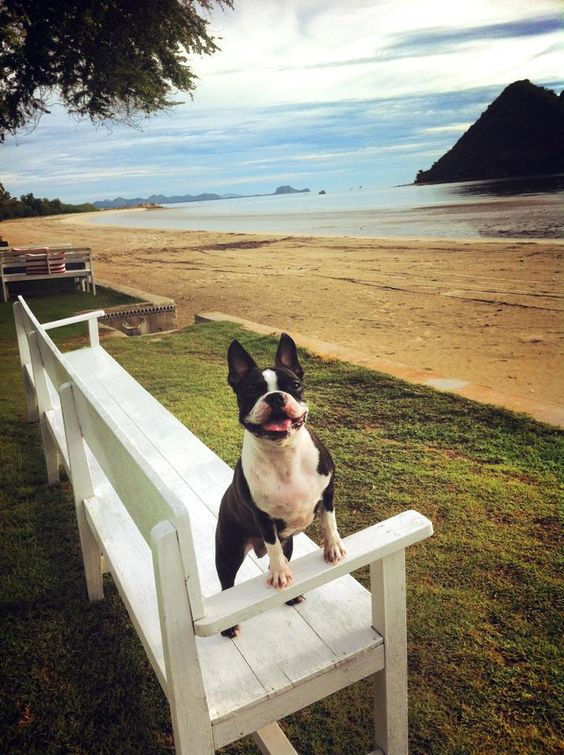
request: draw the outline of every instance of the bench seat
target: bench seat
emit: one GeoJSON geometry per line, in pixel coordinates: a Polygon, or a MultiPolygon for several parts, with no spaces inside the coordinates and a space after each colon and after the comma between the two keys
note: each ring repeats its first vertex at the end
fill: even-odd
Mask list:
{"type": "MultiPolygon", "coordinates": [[[[231,742],[230,711],[264,705],[264,723],[272,720],[272,699],[304,677],[319,675],[343,665],[342,686],[350,684],[356,672],[358,679],[365,676],[367,662],[377,671],[384,666],[383,653],[368,653],[382,645],[383,639],[371,626],[371,594],[351,576],[346,575],[309,593],[305,601],[294,607],[280,606],[244,622],[242,634],[231,643],[220,635],[197,638],[211,719],[216,724],[223,721],[231,742]],[[279,633],[292,640],[272,646],[271,638],[279,633]],[[334,606],[344,603],[348,609],[340,617],[334,606]],[[269,638],[262,644],[257,638],[269,638]]],[[[232,477],[232,470],[138,383],[101,347],[89,347],[64,354],[64,360],[120,424],[122,429],[143,438],[140,449],[171,488],[190,501],[192,526],[204,597],[211,596],[221,590],[215,568],[213,542],[220,500],[232,477]]],[[[157,602],[149,548],[115,495],[115,526],[111,525],[107,502],[112,506],[112,494],[105,491],[103,496],[88,500],[86,506],[87,516],[114,574],[132,575],[131,556],[138,554],[138,565],[131,585],[125,577],[116,580],[132,618],[144,616],[145,626],[138,628],[162,685],[166,690],[161,648],[159,656],[160,633],[157,602]],[[126,561],[127,568],[120,569],[120,557],[126,561]],[[135,604],[133,611],[128,606],[133,600],[135,604]]],[[[237,584],[268,571],[267,558],[258,559],[253,555],[247,557],[237,576],[237,584]]],[[[295,557],[317,550],[318,546],[303,533],[295,538],[295,557]]],[[[303,689],[294,709],[303,707],[303,689]]],[[[288,715],[292,710],[283,710],[277,716],[288,715]]],[[[317,699],[319,691],[315,688],[312,699],[317,699]]]]}

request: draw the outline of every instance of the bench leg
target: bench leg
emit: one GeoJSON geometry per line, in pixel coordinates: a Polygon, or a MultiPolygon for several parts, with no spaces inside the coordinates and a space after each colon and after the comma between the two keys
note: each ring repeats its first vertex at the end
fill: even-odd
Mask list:
{"type": "Polygon", "coordinates": [[[370,571],[372,598],[373,626],[384,637],[385,653],[385,668],[374,676],[374,718],[376,751],[380,750],[387,755],[407,755],[408,751],[407,651],[406,626],[405,551],[401,550],[371,565],[370,571]]]}
{"type": "Polygon", "coordinates": [[[90,602],[97,602],[104,599],[103,584],[102,555],[98,543],[92,533],[86,518],[83,501],[78,501],[75,505],[85,574],[88,597],[90,602]]]}
{"type": "Polygon", "coordinates": [[[38,420],[39,416],[35,387],[29,370],[32,369],[32,365],[31,354],[24,323],[22,311],[22,306],[20,302],[14,303],[14,315],[19,353],[25,394],[27,413],[27,420],[30,422],[38,420]]]}
{"type": "MultiPolygon", "coordinates": [[[[57,447],[47,425],[45,413],[53,408],[47,382],[47,375],[44,368],[36,334],[32,332],[29,336],[28,342],[34,382],[34,390],[36,398],[44,453],[47,470],[48,484],[53,484],[59,481],[59,460],[57,447]]],[[[19,339],[20,349],[21,344],[19,339]]]]}
{"type": "Polygon", "coordinates": [[[47,472],[47,477],[48,485],[56,484],[59,480],[59,469],[60,461],[57,447],[52,437],[50,432],[46,426],[44,418],[41,418],[41,428],[42,442],[47,472]]]}
{"type": "Polygon", "coordinates": [[[38,410],[35,390],[29,379],[26,368],[22,368],[27,414],[27,422],[34,422],[38,420],[39,416],[38,410]]]}
{"type": "Polygon", "coordinates": [[[167,695],[171,712],[176,755],[214,755],[215,751],[212,729],[205,691],[201,674],[185,577],[176,530],[168,521],[162,521],[153,528],[151,535],[152,548],[167,680],[167,695]]]}
{"type": "Polygon", "coordinates": [[[85,514],[84,500],[94,495],[94,488],[86,455],[85,447],[75,406],[72,385],[68,382],[60,387],[60,397],[69,457],[70,475],[74,494],[75,506],[89,600],[93,602],[103,600],[103,580],[101,550],[91,531],[85,514]]]}
{"type": "Polygon", "coordinates": [[[298,755],[298,754],[276,721],[263,727],[255,732],[251,735],[262,755],[298,755]]]}

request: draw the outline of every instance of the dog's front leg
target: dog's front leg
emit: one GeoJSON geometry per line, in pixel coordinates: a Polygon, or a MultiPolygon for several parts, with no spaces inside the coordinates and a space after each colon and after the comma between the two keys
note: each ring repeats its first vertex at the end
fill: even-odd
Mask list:
{"type": "Polygon", "coordinates": [[[263,511],[259,509],[257,511],[257,520],[266,548],[269,559],[269,572],[267,580],[267,584],[279,590],[286,588],[292,583],[293,579],[288,560],[284,552],[283,547],[278,536],[277,519],[276,521],[263,511]]]}
{"type": "Polygon", "coordinates": [[[286,588],[293,582],[293,577],[288,560],[284,554],[280,541],[277,535],[274,544],[266,543],[266,547],[269,558],[269,572],[267,584],[279,590],[286,588]]]}
{"type": "Polygon", "coordinates": [[[338,562],[347,555],[337,528],[333,501],[334,495],[333,479],[329,484],[323,493],[321,511],[321,524],[324,542],[324,557],[327,562],[334,563],[338,562]]]}

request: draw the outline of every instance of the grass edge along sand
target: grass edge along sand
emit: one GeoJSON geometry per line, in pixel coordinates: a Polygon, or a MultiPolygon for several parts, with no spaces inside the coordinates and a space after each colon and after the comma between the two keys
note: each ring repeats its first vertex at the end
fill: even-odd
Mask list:
{"type": "MultiPolygon", "coordinates": [[[[524,417],[409,384],[341,362],[324,361],[301,351],[313,424],[337,460],[337,516],[344,535],[411,507],[433,520],[436,534],[407,552],[411,753],[559,753],[562,688],[558,599],[563,597],[557,550],[564,433],[524,417]]],[[[87,604],[71,492],[68,482],[46,487],[38,426],[24,422],[24,401],[10,304],[0,306],[0,352],[4,375],[0,385],[0,471],[2,657],[0,746],[4,752],[161,753],[173,749],[168,707],[112,584],[102,605],[87,604]]],[[[231,465],[236,461],[242,440],[234,400],[226,383],[225,351],[232,337],[238,337],[264,365],[271,363],[276,340],[222,323],[192,326],[176,334],[104,340],[105,347],[166,406],[231,465]]],[[[371,686],[365,680],[281,722],[300,754],[355,754],[371,750],[371,686]]],[[[41,320],[63,317],[82,306],[71,296],[31,301],[41,320]]],[[[257,753],[253,743],[243,740],[224,749],[224,753],[257,753]]],[[[78,346],[78,328],[59,335],[65,348],[78,346]]],[[[97,308],[102,301],[80,295],[84,308],[97,308]]],[[[319,543],[319,529],[313,525],[310,535],[319,543]]]]}

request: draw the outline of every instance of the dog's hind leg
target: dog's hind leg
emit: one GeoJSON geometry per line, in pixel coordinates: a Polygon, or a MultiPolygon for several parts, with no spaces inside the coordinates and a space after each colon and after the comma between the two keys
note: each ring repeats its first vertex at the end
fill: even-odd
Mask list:
{"type": "MultiPolygon", "coordinates": [[[[290,536],[283,542],[282,547],[283,552],[288,561],[290,561],[292,556],[293,550],[293,538],[294,537],[290,536]]],[[[300,595],[288,601],[286,601],[286,605],[292,606],[300,603],[306,599],[303,595],[300,595]]]]}
{"type": "MultiPolygon", "coordinates": [[[[222,590],[228,589],[234,585],[236,575],[244,559],[246,551],[246,544],[241,538],[229,537],[221,537],[216,532],[216,567],[222,590]]],[[[220,632],[224,636],[232,638],[238,635],[240,631],[239,625],[236,625],[220,632]]]]}

